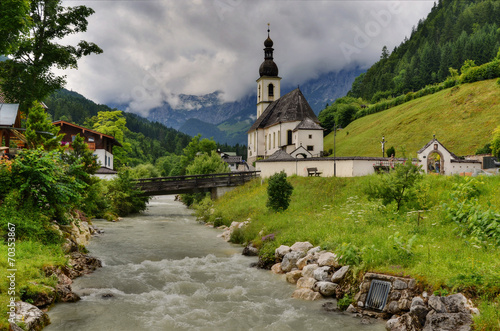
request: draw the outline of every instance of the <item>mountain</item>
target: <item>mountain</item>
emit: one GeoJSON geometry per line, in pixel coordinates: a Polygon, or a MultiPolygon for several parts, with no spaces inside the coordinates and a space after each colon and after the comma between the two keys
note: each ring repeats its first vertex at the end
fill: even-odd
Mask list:
{"type": "MultiPolygon", "coordinates": [[[[205,138],[213,137],[218,142],[232,145],[239,144],[246,144],[247,140],[246,132],[255,120],[256,112],[256,94],[251,94],[235,102],[220,102],[220,91],[201,96],[181,95],[179,97],[182,108],[173,108],[167,103],[157,108],[152,109],[147,117],[151,121],[156,121],[190,135],[195,135],[199,133],[205,138]]],[[[331,72],[323,74],[300,85],[300,88],[317,115],[324,108],[325,104],[333,102],[337,98],[343,96],[348,92],[354,80],[363,70],[359,68],[344,70],[337,72],[331,72]]],[[[296,88],[289,84],[282,84],[281,96],[296,88]]],[[[116,108],[126,109],[126,105],[121,105],[116,108]]]]}
{"type": "Polygon", "coordinates": [[[390,53],[385,46],[379,61],[357,78],[351,90],[348,95],[374,103],[384,98],[403,94],[421,89],[427,85],[444,81],[450,74],[450,68],[460,71],[466,60],[472,60],[477,65],[481,65],[492,60],[500,49],[500,1],[494,0],[440,0],[434,6],[426,19],[419,21],[417,26],[413,28],[410,38],[406,38],[390,53]]]}

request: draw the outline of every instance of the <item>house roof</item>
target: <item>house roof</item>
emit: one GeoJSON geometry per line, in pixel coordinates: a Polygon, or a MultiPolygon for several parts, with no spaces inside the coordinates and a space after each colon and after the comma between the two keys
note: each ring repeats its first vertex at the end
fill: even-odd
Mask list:
{"type": "Polygon", "coordinates": [[[107,174],[117,174],[118,172],[114,170],[108,168],[102,167],[100,168],[96,171],[96,174],[106,175],[107,174]]]}
{"type": "Polygon", "coordinates": [[[430,146],[435,143],[437,143],[446,151],[451,155],[451,157],[458,160],[459,159],[455,154],[451,152],[441,143],[435,138],[434,138],[429,142],[422,148],[417,152],[417,154],[421,154],[422,153],[430,146]]]}
{"type": "Polygon", "coordinates": [[[240,156],[236,156],[228,155],[221,158],[227,163],[241,163],[242,161],[242,157],[240,156]]]}
{"type": "Polygon", "coordinates": [[[297,88],[273,102],[269,105],[248,131],[250,132],[260,128],[266,128],[281,123],[287,122],[302,121],[307,118],[311,119],[315,123],[319,124],[319,121],[299,88],[297,88]]]}
{"type": "Polygon", "coordinates": [[[112,142],[114,144],[117,146],[122,147],[122,146],[113,136],[101,133],[97,131],[90,129],[71,123],[61,120],[51,123],[54,125],[58,125],[62,127],[63,125],[68,126],[69,126],[82,130],[82,132],[88,131],[94,134],[109,138],[112,142]]]}
{"type": "Polygon", "coordinates": [[[12,126],[15,124],[18,113],[19,108],[19,104],[0,103],[0,126],[12,126]]]}

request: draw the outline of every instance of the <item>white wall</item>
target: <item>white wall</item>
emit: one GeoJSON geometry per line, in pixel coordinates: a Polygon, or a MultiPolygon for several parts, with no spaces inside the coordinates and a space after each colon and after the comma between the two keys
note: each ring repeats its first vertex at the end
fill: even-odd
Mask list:
{"type": "Polygon", "coordinates": [[[113,169],[114,162],[113,158],[113,154],[110,153],[103,149],[96,149],[93,154],[98,156],[98,162],[100,162],[101,166],[104,167],[111,169],[113,169]]]}

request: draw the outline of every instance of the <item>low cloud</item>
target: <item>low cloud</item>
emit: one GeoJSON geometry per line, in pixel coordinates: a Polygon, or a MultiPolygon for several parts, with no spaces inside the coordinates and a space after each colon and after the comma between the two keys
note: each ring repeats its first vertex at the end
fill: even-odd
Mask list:
{"type": "Polygon", "coordinates": [[[129,104],[129,110],[146,115],[150,109],[167,102],[174,108],[183,106],[179,94],[202,95],[222,90],[220,97],[227,101],[234,101],[254,91],[259,67],[263,59],[263,42],[267,37],[267,23],[271,22],[271,37],[274,42],[274,57],[284,84],[298,84],[324,73],[357,66],[368,67],[378,60],[384,44],[391,50],[410,34],[413,26],[430,11],[433,1],[300,1],[189,0],[137,1],[63,1],[67,7],[82,4],[95,9],[96,13],[89,18],[89,30],[84,34],[72,36],[66,40],[72,43],[81,39],[94,42],[104,50],[103,54],[86,57],[80,61],[78,70],[66,71],[68,87],[100,103],[129,104]]]}

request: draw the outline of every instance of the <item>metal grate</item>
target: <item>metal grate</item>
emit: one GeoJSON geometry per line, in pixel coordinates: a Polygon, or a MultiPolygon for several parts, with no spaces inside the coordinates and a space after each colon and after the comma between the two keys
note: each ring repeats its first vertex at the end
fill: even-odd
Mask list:
{"type": "Polygon", "coordinates": [[[389,292],[391,287],[391,283],[386,281],[376,280],[372,280],[366,301],[365,302],[365,307],[374,309],[378,310],[382,310],[386,303],[389,292]]]}

